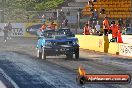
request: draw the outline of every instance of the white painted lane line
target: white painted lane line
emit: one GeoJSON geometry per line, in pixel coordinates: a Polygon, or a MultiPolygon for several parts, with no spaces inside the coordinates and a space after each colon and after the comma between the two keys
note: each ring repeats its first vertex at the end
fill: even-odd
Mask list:
{"type": "Polygon", "coordinates": [[[0,80],[0,88],[7,88],[4,83],[0,80]]]}
{"type": "MultiPolygon", "coordinates": [[[[7,75],[0,67],[0,71],[6,80],[7,80],[12,84],[14,88],[19,88],[19,86],[7,75]]],[[[1,88],[1,87],[0,86],[0,88],[1,88]]]]}

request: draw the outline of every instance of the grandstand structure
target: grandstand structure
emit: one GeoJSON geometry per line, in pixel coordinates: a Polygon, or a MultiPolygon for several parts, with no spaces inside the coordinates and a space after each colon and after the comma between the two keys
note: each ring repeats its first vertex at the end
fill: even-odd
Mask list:
{"type": "MultiPolygon", "coordinates": [[[[99,15],[99,18],[104,18],[104,15],[109,16],[107,17],[115,19],[124,18],[132,18],[132,11],[131,13],[132,9],[132,5],[131,7],[132,3],[132,0],[98,0],[95,2],[93,2],[93,8],[97,10],[99,15]],[[100,12],[101,8],[105,9],[105,14],[100,14],[100,12]]],[[[82,13],[84,16],[88,16],[92,15],[92,12],[90,10],[90,5],[87,4],[84,8],[83,7],[82,13]]]]}

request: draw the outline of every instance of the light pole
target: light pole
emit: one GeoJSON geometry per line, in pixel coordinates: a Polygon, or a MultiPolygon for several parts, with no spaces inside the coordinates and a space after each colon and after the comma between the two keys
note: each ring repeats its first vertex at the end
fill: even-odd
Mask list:
{"type": "Polygon", "coordinates": [[[0,22],[3,23],[4,23],[4,12],[5,4],[6,0],[0,0],[1,5],[0,16],[1,16],[0,19],[1,17],[0,22]]]}
{"type": "Polygon", "coordinates": [[[77,30],[80,30],[80,14],[82,9],[79,8],[77,14],[77,24],[76,34],[79,32],[77,30]]]}
{"type": "Polygon", "coordinates": [[[65,19],[65,15],[62,9],[60,10],[61,11],[57,10],[57,19],[58,27],[61,26],[62,27],[63,20],[65,19]]]}
{"type": "Polygon", "coordinates": [[[59,14],[59,10],[57,8],[57,30],[59,27],[59,18],[58,20],[59,14]]]}
{"type": "Polygon", "coordinates": [[[77,12],[77,16],[78,22],[77,20],[78,27],[76,31],[76,35],[77,34],[77,30],[81,29],[80,28],[80,12],[77,12]]]}
{"type": "Polygon", "coordinates": [[[62,9],[61,10],[59,14],[60,16],[60,25],[62,29],[64,17],[64,13],[62,9]]]}
{"type": "Polygon", "coordinates": [[[3,24],[5,20],[4,17],[4,12],[5,4],[6,0],[2,0],[1,4],[2,4],[1,17],[1,21],[3,24]]]}

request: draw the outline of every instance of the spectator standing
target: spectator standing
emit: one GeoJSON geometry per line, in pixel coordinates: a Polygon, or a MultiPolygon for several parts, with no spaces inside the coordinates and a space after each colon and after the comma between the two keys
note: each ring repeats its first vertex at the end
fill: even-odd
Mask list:
{"type": "Polygon", "coordinates": [[[49,18],[49,22],[53,22],[54,20],[54,19],[51,15],[49,18]]]}
{"type": "Polygon", "coordinates": [[[44,32],[42,31],[46,29],[46,26],[44,22],[40,29],[41,32],[44,32]]]}
{"type": "Polygon", "coordinates": [[[129,27],[130,27],[130,21],[127,17],[126,19],[126,28],[129,27]]]}
{"type": "Polygon", "coordinates": [[[112,21],[112,23],[110,27],[110,28],[112,31],[112,39],[116,40],[114,41],[117,42],[118,33],[119,27],[119,26],[115,24],[115,21],[112,21]]]}
{"type": "Polygon", "coordinates": [[[46,21],[45,16],[43,13],[42,19],[42,23],[46,24],[45,23],[46,21]]]}
{"type": "Polygon", "coordinates": [[[123,19],[121,18],[118,20],[119,26],[123,26],[123,19]]]}
{"type": "Polygon", "coordinates": [[[68,20],[66,19],[64,20],[65,24],[65,27],[69,26],[68,25],[68,20]]]}
{"type": "Polygon", "coordinates": [[[100,32],[100,26],[98,20],[97,23],[95,26],[96,33],[100,35],[101,30],[100,32]]]}
{"type": "Polygon", "coordinates": [[[4,26],[3,30],[4,36],[4,41],[7,42],[8,34],[8,26],[7,22],[4,26]]]}
{"type": "Polygon", "coordinates": [[[8,33],[9,39],[11,39],[12,29],[12,25],[9,21],[8,26],[8,33]]]}
{"type": "Polygon", "coordinates": [[[95,9],[93,13],[94,13],[94,16],[95,20],[98,20],[98,11],[95,9]]]}
{"type": "Polygon", "coordinates": [[[89,26],[90,24],[93,29],[94,27],[95,20],[94,17],[94,13],[92,11],[92,13],[89,20],[89,26]]]}
{"type": "Polygon", "coordinates": [[[124,30],[123,25],[124,27],[123,19],[121,17],[118,21],[118,24],[121,32],[125,31],[124,30]]]}
{"type": "Polygon", "coordinates": [[[83,34],[86,35],[90,35],[90,29],[91,29],[88,23],[86,23],[84,28],[83,29],[83,34]]]}
{"type": "Polygon", "coordinates": [[[109,22],[108,17],[105,17],[104,22],[103,20],[103,25],[104,35],[107,36],[108,36],[109,26],[109,22]]]}
{"type": "Polygon", "coordinates": [[[56,23],[55,25],[54,22],[51,22],[50,28],[54,30],[55,30],[56,23]]]}

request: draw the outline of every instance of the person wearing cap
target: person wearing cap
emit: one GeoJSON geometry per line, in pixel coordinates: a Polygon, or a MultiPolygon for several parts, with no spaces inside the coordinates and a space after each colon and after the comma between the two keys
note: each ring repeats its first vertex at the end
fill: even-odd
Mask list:
{"type": "Polygon", "coordinates": [[[90,29],[91,29],[88,23],[86,23],[84,28],[83,29],[83,34],[86,35],[90,35],[90,29]]]}
{"type": "Polygon", "coordinates": [[[116,43],[118,35],[119,26],[115,24],[115,21],[112,21],[110,28],[111,31],[112,29],[112,39],[116,40],[115,41],[116,43]]]}
{"type": "Polygon", "coordinates": [[[109,26],[109,22],[108,17],[105,17],[104,22],[103,20],[103,25],[104,35],[107,36],[108,36],[109,26]]]}

